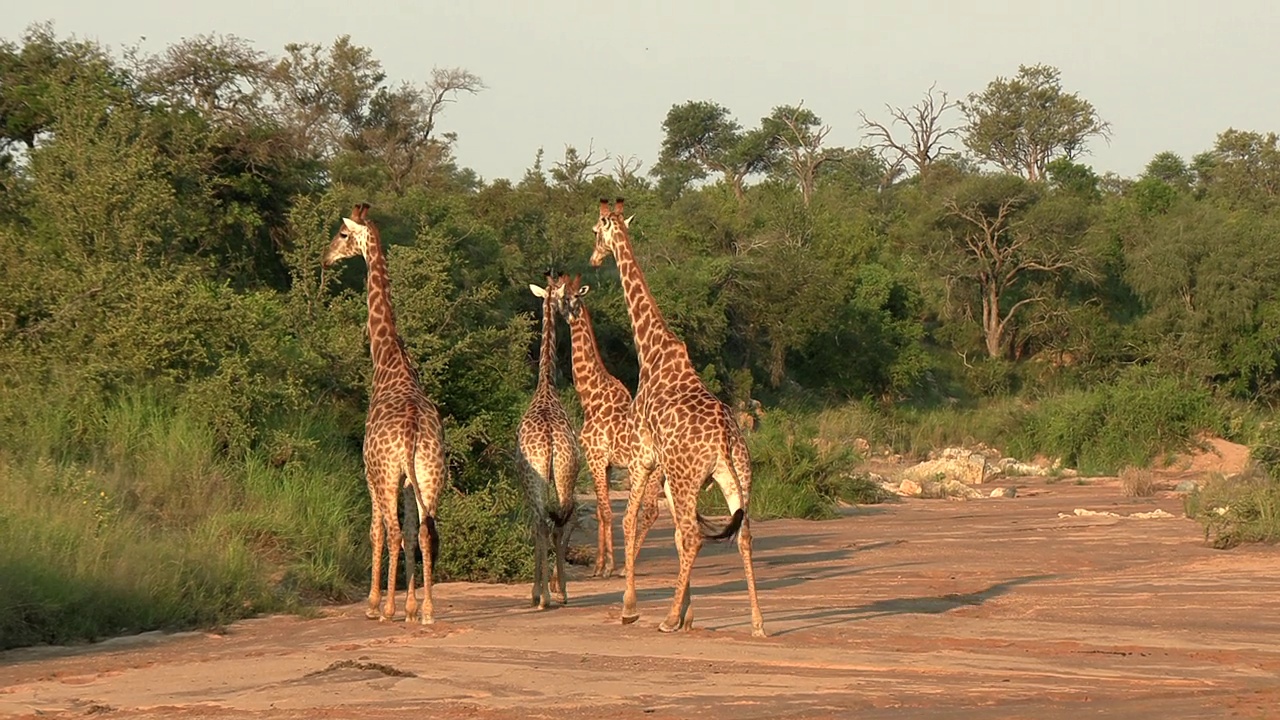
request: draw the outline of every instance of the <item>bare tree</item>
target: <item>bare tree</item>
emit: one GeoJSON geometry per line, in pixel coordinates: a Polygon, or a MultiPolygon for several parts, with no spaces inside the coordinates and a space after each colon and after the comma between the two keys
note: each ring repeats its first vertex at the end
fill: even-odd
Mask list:
{"type": "Polygon", "coordinates": [[[599,167],[603,165],[610,159],[608,153],[597,160],[592,140],[585,154],[581,154],[573,145],[566,145],[563,159],[552,163],[550,175],[555,184],[574,191],[582,189],[593,179],[603,174],[599,167]]]}
{"type": "Polygon", "coordinates": [[[804,206],[809,206],[821,165],[829,159],[829,155],[823,150],[822,143],[831,129],[829,125],[824,125],[816,114],[804,108],[802,100],[797,106],[778,106],[770,116],[762,119],[762,125],[775,139],[783,162],[792,173],[800,189],[804,206]]]}
{"type": "Polygon", "coordinates": [[[890,167],[900,166],[904,161],[912,162],[919,174],[924,175],[932,163],[951,148],[944,143],[949,138],[957,136],[958,129],[945,127],[941,120],[947,111],[959,107],[959,102],[949,100],[946,92],[936,92],[936,83],[931,85],[924,98],[914,106],[905,109],[886,105],[891,121],[888,125],[868,119],[865,113],[859,112],[873,146],[883,154],[890,167]],[[897,140],[890,128],[900,124],[906,127],[909,139],[897,140]]]}
{"type": "Polygon", "coordinates": [[[981,325],[989,357],[1000,357],[1011,332],[1013,319],[1025,306],[1045,302],[1044,286],[1036,282],[1067,270],[1074,270],[1090,276],[1092,272],[1082,249],[1067,232],[1053,225],[1053,221],[1034,217],[1033,209],[1042,199],[1036,188],[1017,176],[1002,176],[973,179],[956,194],[944,201],[939,226],[941,233],[931,255],[936,265],[947,279],[972,282],[978,290],[981,306],[981,325]]]}
{"type": "Polygon", "coordinates": [[[434,132],[436,120],[446,104],[455,102],[460,93],[476,94],[487,88],[480,77],[460,67],[452,68],[432,68],[431,79],[427,84],[423,92],[424,104],[425,132],[429,136],[434,132]]]}
{"type": "Polygon", "coordinates": [[[628,188],[637,186],[641,178],[639,172],[644,163],[634,155],[628,156],[614,156],[614,167],[612,176],[619,187],[628,188]]]}

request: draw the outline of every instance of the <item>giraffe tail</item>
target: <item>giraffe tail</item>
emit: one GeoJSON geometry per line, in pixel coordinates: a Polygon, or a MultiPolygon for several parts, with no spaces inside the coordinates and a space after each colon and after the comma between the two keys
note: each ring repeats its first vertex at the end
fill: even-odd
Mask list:
{"type": "MultiPolygon", "coordinates": [[[[575,505],[572,493],[571,492],[568,501],[560,503],[559,506],[553,509],[548,508],[548,516],[557,528],[563,528],[574,516],[575,505]]],[[[555,460],[553,451],[552,457],[548,465],[548,480],[554,484],[555,473],[554,475],[555,460]]]]}
{"type": "Polygon", "coordinates": [[[745,514],[743,509],[739,508],[733,514],[729,521],[722,525],[716,525],[700,514],[697,517],[700,533],[704,539],[713,540],[727,540],[736,535],[740,528],[745,514]]]}
{"type": "MultiPolygon", "coordinates": [[[[421,513],[419,520],[427,529],[429,548],[419,548],[419,551],[430,554],[432,568],[436,568],[439,552],[439,536],[436,526],[436,518],[431,514],[421,513]]],[[[406,476],[412,488],[412,501],[416,504],[419,493],[416,475],[416,454],[418,447],[418,437],[415,433],[411,446],[408,466],[406,470],[406,476]]],[[[422,507],[425,508],[425,501],[422,507]]]]}
{"type": "MultiPolygon", "coordinates": [[[[714,540],[718,541],[731,539],[739,532],[744,520],[746,511],[745,506],[735,510],[729,521],[722,526],[718,526],[710,522],[700,514],[696,515],[700,532],[704,539],[714,540]]],[[[741,481],[733,467],[732,456],[732,445],[729,434],[729,423],[734,422],[732,415],[722,402],[719,407],[726,421],[722,423],[723,432],[723,453],[725,464],[733,478],[734,482],[738,487],[738,493],[742,492],[741,481]]]]}

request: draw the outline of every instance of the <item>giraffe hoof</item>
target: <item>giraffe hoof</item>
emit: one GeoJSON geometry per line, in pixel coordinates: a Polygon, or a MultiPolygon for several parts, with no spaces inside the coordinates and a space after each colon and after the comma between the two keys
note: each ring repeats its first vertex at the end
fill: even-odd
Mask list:
{"type": "Polygon", "coordinates": [[[763,638],[769,637],[766,632],[763,627],[764,626],[754,627],[752,631],[752,637],[763,638]]]}
{"type": "Polygon", "coordinates": [[[665,633],[672,633],[682,628],[679,624],[669,624],[669,620],[664,620],[658,627],[659,631],[665,633]]]}
{"type": "Polygon", "coordinates": [[[420,621],[421,625],[432,625],[436,622],[433,617],[427,614],[423,614],[420,621]]]}
{"type": "Polygon", "coordinates": [[[621,623],[625,625],[633,624],[641,617],[637,614],[629,615],[621,615],[621,623]]]}

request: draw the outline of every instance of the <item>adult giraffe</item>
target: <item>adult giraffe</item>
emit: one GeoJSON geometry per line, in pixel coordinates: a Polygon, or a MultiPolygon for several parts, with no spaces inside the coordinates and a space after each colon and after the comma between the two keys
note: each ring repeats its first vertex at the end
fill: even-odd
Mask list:
{"type": "MultiPolygon", "coordinates": [[[[592,478],[597,500],[598,540],[593,576],[611,577],[615,567],[613,536],[613,515],[609,499],[608,469],[612,467],[628,469],[634,454],[635,435],[631,426],[631,394],[624,384],[609,372],[601,358],[589,311],[583,300],[591,286],[581,284],[581,276],[562,275],[549,280],[548,290],[556,300],[556,311],[570,325],[573,380],[580,402],[584,419],[579,439],[592,478]]],[[[644,498],[636,547],[642,547],[645,536],[658,516],[657,500],[661,489],[656,478],[652,478],[644,498]]]]}
{"type": "Polygon", "coordinates": [[[350,218],[345,218],[321,260],[324,269],[343,259],[362,254],[367,266],[368,333],[374,372],[362,454],[372,509],[370,535],[372,546],[372,576],[366,616],[384,621],[394,618],[398,552],[403,546],[407,579],[406,622],[412,622],[419,612],[415,589],[414,548],[410,538],[404,538],[397,514],[401,485],[410,486],[419,519],[417,544],[423,551],[423,603],[421,607],[421,624],[433,624],[432,576],[440,542],[435,522],[439,495],[446,479],[441,423],[437,409],[422,392],[417,373],[396,329],[386,261],[378,230],[368,218],[369,204],[355,205],[350,218]],[[383,545],[388,553],[387,593],[385,606],[379,609],[383,545]]]}
{"type": "Polygon", "coordinates": [[[703,539],[726,539],[737,533],[751,608],[753,636],[766,636],[757,600],[748,516],[751,478],[750,452],[730,410],[708,390],[692,366],[685,344],[670,331],[650,291],[633,250],[622,197],[610,209],[608,199],[601,199],[591,264],[598,268],[610,254],[615,258],[623,286],[640,366],[639,382],[633,407],[636,451],[630,467],[631,490],[624,522],[626,587],[624,593],[622,623],[633,623],[639,618],[635,586],[636,522],[643,503],[644,491],[656,466],[660,466],[668,504],[673,518],[680,566],[670,611],[658,628],[665,633],[692,626],[688,581],[703,539]],[[697,512],[697,495],[708,481],[716,482],[733,517],[723,528],[713,528],[697,512]]]}

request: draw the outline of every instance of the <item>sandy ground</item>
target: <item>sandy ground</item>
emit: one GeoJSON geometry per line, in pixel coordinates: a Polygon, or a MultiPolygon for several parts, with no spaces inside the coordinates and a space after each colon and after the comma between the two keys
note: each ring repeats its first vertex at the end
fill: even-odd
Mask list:
{"type": "MultiPolygon", "coordinates": [[[[1182,517],[1180,496],[1165,492],[1154,498],[1123,498],[1115,481],[1024,481],[1014,499],[911,500],[855,510],[828,522],[779,521],[755,523],[756,565],[769,639],[752,639],[740,561],[732,546],[708,545],[694,573],[696,629],[670,636],[655,630],[668,607],[675,555],[665,513],[641,556],[641,621],[625,627],[618,620],[622,580],[592,580],[576,567],[568,607],[539,612],[527,608],[529,587],[456,583],[438,586],[439,624],[428,628],[365,620],[361,605],[326,608],[320,618],[270,617],[237,623],[222,633],[151,634],[80,647],[23,649],[0,654],[0,714],[19,717],[240,718],[736,718],[828,717],[889,718],[1280,718],[1280,560],[1274,547],[1210,550],[1198,525],[1182,517]],[[1175,516],[1147,519],[1122,516],[1159,508],[1175,516]],[[1075,508],[1121,514],[1077,517],[1075,508]]],[[[583,528],[578,541],[594,538],[594,529],[583,528]]]]}

